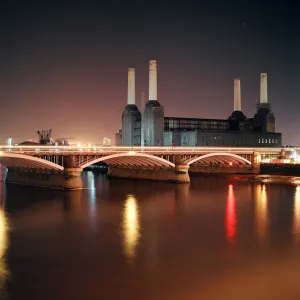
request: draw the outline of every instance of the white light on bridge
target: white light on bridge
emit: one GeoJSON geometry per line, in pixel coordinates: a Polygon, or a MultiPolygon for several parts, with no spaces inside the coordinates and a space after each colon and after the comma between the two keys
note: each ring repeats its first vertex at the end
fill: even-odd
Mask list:
{"type": "Polygon", "coordinates": [[[134,155],[135,153],[135,151],[129,151],[129,155],[134,155]]]}
{"type": "Polygon", "coordinates": [[[12,145],[12,138],[8,138],[7,141],[8,148],[9,147],[13,146],[12,145]]]}
{"type": "Polygon", "coordinates": [[[261,156],[259,153],[256,158],[256,163],[261,163],[261,156]]]}
{"type": "Polygon", "coordinates": [[[260,162],[265,163],[270,163],[270,159],[262,159],[262,161],[260,162]]]}

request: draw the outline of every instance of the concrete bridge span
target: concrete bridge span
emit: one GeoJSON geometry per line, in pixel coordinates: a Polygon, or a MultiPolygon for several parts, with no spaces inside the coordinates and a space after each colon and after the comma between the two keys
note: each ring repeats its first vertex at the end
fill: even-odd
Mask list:
{"type": "Polygon", "coordinates": [[[50,161],[41,158],[28,155],[24,154],[9,152],[0,152],[0,164],[5,166],[9,168],[23,168],[28,169],[32,168],[36,169],[61,171],[65,168],[64,167],[50,161]]]}
{"type": "MultiPolygon", "coordinates": [[[[177,182],[182,183],[190,181],[189,174],[189,170],[194,170],[204,168],[207,166],[227,167],[233,167],[238,168],[247,167],[247,168],[259,165],[262,156],[266,155],[276,157],[281,156],[281,149],[267,148],[251,149],[253,148],[221,148],[199,147],[190,148],[184,147],[96,147],[84,149],[79,149],[76,147],[57,147],[51,146],[27,147],[16,146],[8,148],[2,148],[0,152],[0,164],[8,168],[7,181],[31,185],[38,185],[68,189],[82,188],[82,184],[80,175],[83,169],[98,162],[104,162],[108,164],[109,168],[109,175],[113,177],[146,179],[177,182]]],[[[232,168],[230,171],[235,172],[232,168]]]]}
{"type": "Polygon", "coordinates": [[[246,164],[251,165],[252,163],[251,161],[245,158],[241,155],[233,154],[235,153],[221,152],[213,152],[215,153],[210,153],[197,156],[190,159],[186,161],[188,165],[191,165],[198,162],[208,163],[229,164],[229,165],[236,164],[242,164],[242,165],[246,164]]]}
{"type": "Polygon", "coordinates": [[[133,166],[139,166],[166,167],[170,167],[174,168],[175,164],[169,160],[155,155],[139,152],[128,151],[128,152],[106,155],[88,160],[86,163],[77,163],[81,168],[85,168],[93,164],[100,162],[104,162],[108,164],[114,165],[133,166]]]}

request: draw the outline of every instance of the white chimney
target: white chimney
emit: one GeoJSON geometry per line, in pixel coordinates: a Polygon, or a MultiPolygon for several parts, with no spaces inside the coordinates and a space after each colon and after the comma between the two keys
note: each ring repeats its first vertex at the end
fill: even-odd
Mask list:
{"type": "Polygon", "coordinates": [[[149,100],[157,100],[157,65],[156,60],[151,60],[149,63],[149,100]]]}
{"type": "Polygon", "coordinates": [[[236,78],[238,79],[234,79],[234,111],[241,111],[241,92],[240,79],[236,78]]]}
{"type": "Polygon", "coordinates": [[[129,68],[128,71],[128,95],[127,104],[130,105],[135,104],[135,69],[133,68],[129,68]]]}
{"type": "Polygon", "coordinates": [[[268,103],[267,90],[267,73],[261,73],[260,76],[260,103],[263,104],[268,103]]]}
{"type": "Polygon", "coordinates": [[[141,92],[141,110],[139,111],[144,111],[145,103],[145,92],[141,92]]]}

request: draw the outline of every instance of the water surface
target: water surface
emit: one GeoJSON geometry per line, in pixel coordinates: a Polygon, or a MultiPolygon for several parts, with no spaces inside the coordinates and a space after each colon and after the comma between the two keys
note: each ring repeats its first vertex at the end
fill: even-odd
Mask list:
{"type": "Polygon", "coordinates": [[[300,299],[299,271],[300,265],[300,189],[290,185],[271,184],[263,185],[245,181],[211,178],[193,178],[191,184],[178,185],[143,181],[107,180],[105,176],[84,172],[85,190],[67,192],[38,188],[0,184],[0,299],[122,299],[192,300],[205,299],[300,299]]]}

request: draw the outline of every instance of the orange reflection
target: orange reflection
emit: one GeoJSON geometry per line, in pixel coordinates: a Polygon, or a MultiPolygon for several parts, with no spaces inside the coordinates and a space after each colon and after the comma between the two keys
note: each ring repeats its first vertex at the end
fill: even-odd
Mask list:
{"type": "Polygon", "coordinates": [[[0,206],[0,295],[2,295],[5,293],[4,290],[5,282],[7,279],[9,275],[9,273],[6,262],[5,261],[5,257],[6,251],[8,247],[8,237],[7,239],[8,223],[5,214],[2,208],[0,206]]]}
{"type": "Polygon", "coordinates": [[[132,195],[128,195],[123,209],[123,215],[122,230],[123,236],[124,252],[130,261],[133,260],[136,254],[136,249],[140,236],[139,210],[138,205],[136,198],[132,195]]]}
{"type": "Polygon", "coordinates": [[[267,196],[266,185],[256,185],[255,188],[256,193],[255,198],[255,222],[256,232],[257,236],[261,239],[263,239],[266,237],[268,224],[268,213],[267,200],[267,196]]]}
{"type": "Polygon", "coordinates": [[[233,185],[231,183],[228,187],[228,191],[226,207],[226,217],[225,222],[226,236],[227,240],[231,243],[233,243],[236,235],[236,222],[237,224],[236,217],[236,212],[235,208],[236,202],[233,189],[233,185]]]}
{"type": "Polygon", "coordinates": [[[293,225],[292,229],[294,237],[294,241],[297,245],[300,239],[300,188],[298,185],[296,188],[294,200],[293,220],[293,225]]]}
{"type": "Polygon", "coordinates": [[[188,202],[190,185],[188,184],[179,184],[175,187],[174,194],[174,201],[169,202],[171,206],[170,213],[170,222],[172,228],[175,224],[175,222],[176,214],[180,213],[188,209],[188,202]]]}

